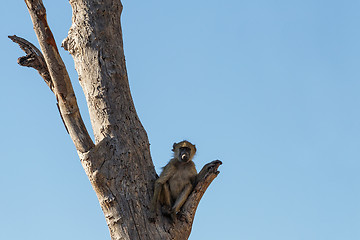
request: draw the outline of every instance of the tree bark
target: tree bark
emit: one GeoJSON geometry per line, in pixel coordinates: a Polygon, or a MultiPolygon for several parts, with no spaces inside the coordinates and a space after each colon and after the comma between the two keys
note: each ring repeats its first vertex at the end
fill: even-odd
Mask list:
{"type": "Polygon", "coordinates": [[[68,36],[61,45],[73,56],[80,83],[85,94],[95,139],[95,145],[92,141],[81,118],[69,77],[64,64],[59,54],[56,44],[46,20],[46,12],[41,0],[25,0],[29,10],[40,45],[41,51],[24,39],[15,36],[9,37],[21,46],[27,55],[19,59],[19,64],[37,69],[55,95],[58,102],[59,110],[69,134],[75,145],[82,164],[96,193],[107,222],[112,240],[129,239],[187,239],[190,234],[195,212],[199,202],[207,188],[218,174],[217,168],[222,164],[217,160],[205,165],[198,175],[197,184],[178,215],[178,220],[174,223],[168,218],[164,216],[158,216],[155,224],[147,219],[150,215],[149,208],[150,201],[153,193],[154,183],[157,177],[151,157],[147,134],[138,117],[132,99],[126,69],[120,20],[122,5],[119,0],[69,0],[73,11],[72,24],[68,36]]]}

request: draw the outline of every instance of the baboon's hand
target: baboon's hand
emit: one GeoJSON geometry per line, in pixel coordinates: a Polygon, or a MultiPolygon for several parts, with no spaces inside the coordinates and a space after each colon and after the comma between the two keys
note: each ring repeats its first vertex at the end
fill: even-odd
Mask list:
{"type": "Polygon", "coordinates": [[[172,211],[172,212],[170,216],[173,224],[176,224],[177,222],[177,216],[176,212],[172,211]]]}
{"type": "Polygon", "coordinates": [[[188,223],[190,223],[191,219],[188,213],[186,213],[182,211],[178,213],[180,221],[188,223]]]}

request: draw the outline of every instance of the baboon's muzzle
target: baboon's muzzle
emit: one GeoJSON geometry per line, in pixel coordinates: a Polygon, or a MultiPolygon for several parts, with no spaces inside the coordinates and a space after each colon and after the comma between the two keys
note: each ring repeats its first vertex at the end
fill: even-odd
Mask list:
{"type": "Polygon", "coordinates": [[[185,152],[181,154],[181,160],[185,162],[189,160],[189,154],[185,152]]]}

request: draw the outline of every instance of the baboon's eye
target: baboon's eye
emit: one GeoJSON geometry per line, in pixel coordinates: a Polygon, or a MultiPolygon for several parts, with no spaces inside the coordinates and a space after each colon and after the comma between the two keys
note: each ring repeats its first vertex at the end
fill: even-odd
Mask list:
{"type": "Polygon", "coordinates": [[[182,151],[190,151],[190,149],[186,147],[180,147],[179,150],[182,151]]]}

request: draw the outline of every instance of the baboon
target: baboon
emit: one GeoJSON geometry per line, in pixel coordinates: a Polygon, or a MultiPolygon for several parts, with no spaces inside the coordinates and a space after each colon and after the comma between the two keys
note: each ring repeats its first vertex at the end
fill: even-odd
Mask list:
{"type": "Polygon", "coordinates": [[[174,156],[163,169],[162,173],[155,183],[154,195],[152,199],[150,208],[151,214],[150,220],[155,222],[156,213],[158,209],[158,203],[160,203],[162,207],[162,213],[171,217],[174,222],[176,219],[176,215],[189,196],[195,184],[197,176],[197,171],[194,163],[192,159],[196,152],[196,146],[185,140],[178,143],[174,143],[172,151],[174,152],[174,156]]]}

